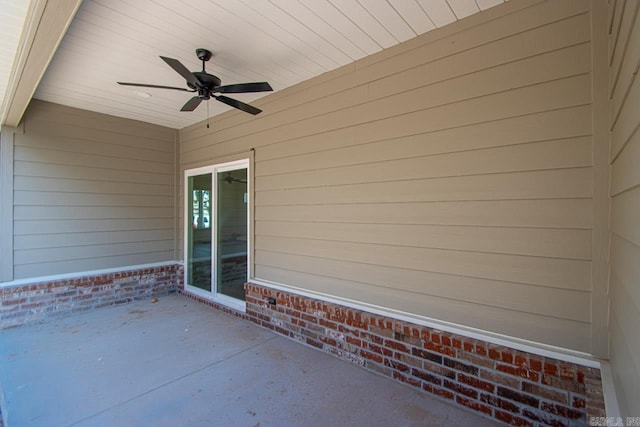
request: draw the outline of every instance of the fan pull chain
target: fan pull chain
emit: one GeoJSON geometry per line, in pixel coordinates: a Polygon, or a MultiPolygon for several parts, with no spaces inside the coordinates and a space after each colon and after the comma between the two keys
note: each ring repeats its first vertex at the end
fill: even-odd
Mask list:
{"type": "Polygon", "coordinates": [[[209,129],[209,117],[210,119],[209,108],[210,100],[207,100],[207,104],[206,102],[207,108],[207,119],[206,128],[209,129]]]}

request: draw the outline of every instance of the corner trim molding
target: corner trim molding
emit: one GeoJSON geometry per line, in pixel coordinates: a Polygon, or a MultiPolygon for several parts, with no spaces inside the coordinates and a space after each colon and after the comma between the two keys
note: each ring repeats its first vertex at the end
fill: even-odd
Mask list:
{"type": "Polygon", "coordinates": [[[617,418],[621,416],[615,387],[613,374],[610,365],[608,361],[602,361],[600,368],[604,401],[605,405],[605,409],[607,417],[613,417],[617,418]]]}
{"type": "Polygon", "coordinates": [[[610,199],[609,195],[610,177],[609,153],[610,137],[608,122],[609,112],[608,79],[609,74],[608,59],[607,2],[596,0],[591,2],[591,13],[592,79],[591,83],[592,95],[592,156],[593,212],[591,282],[591,321],[590,352],[597,357],[609,358],[609,318],[610,302],[608,293],[609,283],[609,245],[610,199]]]}
{"type": "Polygon", "coordinates": [[[0,237],[0,276],[0,286],[4,282],[13,280],[13,210],[14,152],[14,144],[15,134],[21,130],[3,125],[0,130],[0,237]]]}

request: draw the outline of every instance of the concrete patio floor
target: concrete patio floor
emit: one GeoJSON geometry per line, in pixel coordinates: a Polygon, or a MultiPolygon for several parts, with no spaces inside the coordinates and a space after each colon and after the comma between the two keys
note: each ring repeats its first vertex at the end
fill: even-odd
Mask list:
{"type": "Polygon", "coordinates": [[[495,422],[453,406],[256,326],[180,296],[163,297],[156,304],[146,301],[57,318],[47,323],[0,332],[0,383],[3,399],[2,411],[8,427],[49,426],[368,426],[496,426],[495,422]]]}

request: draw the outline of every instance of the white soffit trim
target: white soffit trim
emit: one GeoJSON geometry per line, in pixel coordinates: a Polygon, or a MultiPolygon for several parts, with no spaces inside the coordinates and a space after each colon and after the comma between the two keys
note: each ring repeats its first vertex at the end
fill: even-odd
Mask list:
{"type": "Polygon", "coordinates": [[[24,26],[13,57],[12,65],[6,88],[2,93],[2,103],[0,107],[0,124],[17,127],[49,64],[83,0],[31,0],[24,21],[24,26]]]}
{"type": "Polygon", "coordinates": [[[0,14],[0,105],[2,105],[7,91],[8,81],[15,63],[16,53],[18,50],[30,3],[25,0],[0,0],[0,8],[2,12],[0,14]]]}

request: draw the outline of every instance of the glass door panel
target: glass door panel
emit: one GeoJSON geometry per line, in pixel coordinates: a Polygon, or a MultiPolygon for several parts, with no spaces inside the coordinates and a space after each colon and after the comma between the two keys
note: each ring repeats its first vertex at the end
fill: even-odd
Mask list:
{"type": "Polygon", "coordinates": [[[226,296],[245,301],[244,285],[247,280],[248,218],[247,168],[241,169],[225,170],[217,173],[216,234],[216,282],[217,292],[226,296]]]}
{"type": "Polygon", "coordinates": [[[206,291],[212,291],[212,218],[212,173],[188,177],[187,225],[187,274],[186,283],[206,291]]]}

